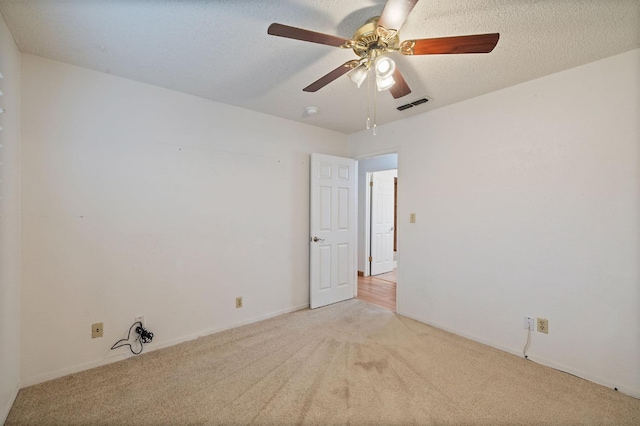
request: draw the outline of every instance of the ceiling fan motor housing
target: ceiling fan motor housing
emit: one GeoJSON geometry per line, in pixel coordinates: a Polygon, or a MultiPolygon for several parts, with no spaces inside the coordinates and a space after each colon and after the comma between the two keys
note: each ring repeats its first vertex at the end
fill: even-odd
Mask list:
{"type": "Polygon", "coordinates": [[[356,31],[352,39],[354,43],[352,47],[355,54],[363,58],[367,58],[374,59],[385,54],[390,50],[398,50],[399,38],[397,31],[391,31],[387,33],[387,29],[378,30],[378,25],[379,17],[374,17],[370,19],[356,31]],[[379,37],[381,32],[387,37],[379,37]]]}

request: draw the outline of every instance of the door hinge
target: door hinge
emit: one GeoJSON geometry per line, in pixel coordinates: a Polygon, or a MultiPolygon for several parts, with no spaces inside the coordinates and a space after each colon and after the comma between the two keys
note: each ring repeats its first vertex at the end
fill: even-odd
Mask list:
{"type": "Polygon", "coordinates": [[[370,187],[373,187],[373,181],[370,181],[370,187]]]}
{"type": "Polygon", "coordinates": [[[372,256],[369,256],[369,262],[372,262],[373,258],[372,260],[372,256]]]}

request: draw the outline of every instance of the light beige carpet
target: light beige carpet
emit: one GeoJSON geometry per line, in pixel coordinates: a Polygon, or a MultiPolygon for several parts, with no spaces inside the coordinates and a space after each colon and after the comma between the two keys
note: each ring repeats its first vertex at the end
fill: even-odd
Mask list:
{"type": "Polygon", "coordinates": [[[305,310],[202,338],[169,348],[147,353],[124,361],[72,375],[21,390],[7,420],[8,425],[162,424],[171,425],[200,424],[267,424],[276,425],[299,424],[403,425],[407,424],[490,425],[513,424],[560,425],[589,424],[640,425],[640,401],[612,390],[428,326],[358,300],[352,300],[312,311],[305,310]]]}

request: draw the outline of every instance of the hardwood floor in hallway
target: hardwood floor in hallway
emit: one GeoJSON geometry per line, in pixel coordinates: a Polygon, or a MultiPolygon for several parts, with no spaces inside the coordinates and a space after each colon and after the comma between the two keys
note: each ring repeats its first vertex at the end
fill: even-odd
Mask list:
{"type": "Polygon", "coordinates": [[[378,306],[394,311],[396,311],[396,269],[392,272],[376,276],[362,277],[358,275],[358,294],[357,298],[378,306]]]}

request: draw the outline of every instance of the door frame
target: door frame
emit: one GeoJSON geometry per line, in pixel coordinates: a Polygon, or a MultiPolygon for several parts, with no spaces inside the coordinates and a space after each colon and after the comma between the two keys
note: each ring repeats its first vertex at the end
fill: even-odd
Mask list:
{"type": "MultiPolygon", "coordinates": [[[[352,157],[359,162],[359,161],[390,154],[397,154],[397,159],[396,168],[398,171],[398,180],[404,182],[406,178],[402,176],[401,159],[401,147],[394,147],[381,150],[376,150],[352,157]]],[[[396,237],[398,242],[397,261],[397,268],[398,272],[396,280],[396,313],[400,313],[402,304],[401,279],[401,253],[400,249],[403,232],[406,227],[399,224],[396,230],[396,237]]],[[[403,213],[402,206],[402,199],[400,195],[402,191],[398,192],[398,221],[400,224],[403,213]]],[[[365,208],[365,221],[367,216],[368,203],[364,202],[365,205],[361,205],[361,198],[359,197],[357,205],[358,211],[365,208]]],[[[358,251],[357,256],[369,256],[368,252],[362,253],[358,251]]],[[[368,262],[364,262],[367,266],[363,272],[369,274],[368,262]]],[[[370,190],[365,184],[365,193],[370,190]]],[[[364,199],[367,200],[366,196],[364,199]]]]}
{"type": "MultiPolygon", "coordinates": [[[[360,260],[364,260],[364,267],[361,272],[363,276],[370,276],[370,267],[368,263],[369,249],[368,234],[370,231],[370,205],[368,201],[370,198],[370,187],[366,182],[364,185],[364,199],[358,194],[358,218],[360,215],[360,211],[364,210],[364,224],[365,239],[362,252],[358,251],[357,263],[359,264],[360,260]]],[[[400,165],[400,147],[395,147],[389,149],[376,151],[352,157],[358,162],[377,157],[392,154],[397,154],[396,168],[383,168],[367,171],[364,178],[368,183],[368,174],[371,172],[382,171],[394,169],[398,169],[398,178],[401,174],[400,165]]],[[[400,241],[400,236],[396,228],[396,239],[400,241]]],[[[358,182],[358,188],[361,189],[360,182],[358,182]]],[[[401,257],[398,250],[398,258],[401,257]]],[[[357,232],[361,232],[360,227],[357,232]]],[[[358,168],[360,171],[360,164],[358,168]]]]}

